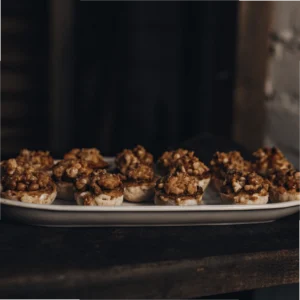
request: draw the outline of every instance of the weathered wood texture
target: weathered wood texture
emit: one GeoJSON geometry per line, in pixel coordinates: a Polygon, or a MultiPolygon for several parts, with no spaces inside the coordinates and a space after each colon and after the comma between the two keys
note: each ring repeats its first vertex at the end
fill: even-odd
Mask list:
{"type": "Polygon", "coordinates": [[[244,1],[239,3],[238,29],[237,36],[236,81],[235,88],[233,120],[233,139],[247,148],[247,149],[252,150],[262,145],[264,136],[265,114],[264,99],[265,101],[264,88],[267,70],[268,50],[269,39],[268,39],[272,16],[272,2],[250,2],[244,1]]]}
{"type": "Polygon", "coordinates": [[[46,136],[47,118],[47,76],[45,71],[47,68],[47,32],[48,34],[46,13],[47,9],[47,1],[30,0],[26,1],[18,0],[11,0],[2,2],[2,13],[1,28],[2,42],[1,47],[1,105],[1,151],[2,159],[16,154],[20,148],[26,147],[33,148],[43,148],[47,140],[46,136]]]}
{"type": "Polygon", "coordinates": [[[49,98],[50,103],[49,108],[49,145],[51,150],[55,153],[62,149],[65,153],[68,150],[69,144],[74,130],[72,128],[72,118],[74,103],[74,77],[75,59],[74,55],[75,15],[75,9],[76,1],[68,0],[63,1],[59,0],[53,0],[49,2],[49,37],[50,41],[49,58],[49,98]]]}
{"type": "Polygon", "coordinates": [[[21,297],[27,294],[31,297],[114,298],[178,298],[196,297],[298,282],[298,220],[297,215],[273,223],[250,225],[168,228],[50,228],[34,227],[3,222],[0,226],[0,295],[7,297],[21,297]]]}
{"type": "MultiPolygon", "coordinates": [[[[262,224],[218,226],[180,227],[93,228],[48,228],[28,226],[3,220],[0,224],[0,294],[3,298],[99,298],[185,298],[219,294],[298,282],[299,252],[299,218],[297,214],[274,222],[262,224]]],[[[242,149],[226,140],[213,138],[208,135],[192,139],[183,144],[188,148],[196,150],[197,155],[208,161],[215,149],[227,151],[233,149],[242,149]]]]}

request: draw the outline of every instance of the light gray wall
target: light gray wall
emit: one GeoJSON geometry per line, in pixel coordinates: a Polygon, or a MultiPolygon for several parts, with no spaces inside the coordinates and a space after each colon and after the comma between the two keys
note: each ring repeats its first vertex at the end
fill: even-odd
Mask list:
{"type": "Polygon", "coordinates": [[[275,145],[281,148],[295,166],[299,166],[299,73],[300,51],[300,2],[274,2],[275,9],[271,37],[273,52],[270,57],[268,77],[266,81],[265,91],[268,97],[266,105],[267,109],[267,123],[265,135],[265,143],[271,145],[275,145]]]}
{"type": "MultiPolygon", "coordinates": [[[[265,135],[265,143],[271,145],[275,145],[281,148],[295,166],[299,168],[299,73],[300,51],[300,2],[289,2],[282,1],[273,3],[275,7],[271,38],[273,51],[270,60],[268,76],[266,83],[265,91],[268,97],[266,105],[267,109],[267,125],[265,135]]],[[[254,292],[253,300],[265,300],[269,299],[276,300],[294,300],[299,299],[299,284],[291,285],[258,290],[254,292]]]]}

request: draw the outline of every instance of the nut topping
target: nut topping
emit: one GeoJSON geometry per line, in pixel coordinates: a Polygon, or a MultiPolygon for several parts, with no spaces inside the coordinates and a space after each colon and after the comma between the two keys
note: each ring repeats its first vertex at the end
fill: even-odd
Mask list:
{"type": "Polygon", "coordinates": [[[109,190],[117,190],[123,192],[123,186],[122,182],[120,178],[117,174],[111,174],[104,170],[99,169],[94,171],[90,174],[89,175],[85,174],[80,175],[75,181],[75,186],[77,190],[81,192],[84,191],[89,191],[96,195],[99,195],[108,191],[109,190]]]}
{"type": "Polygon", "coordinates": [[[232,151],[227,153],[223,152],[216,152],[213,156],[213,158],[210,163],[212,172],[215,177],[222,179],[224,179],[226,175],[229,170],[244,171],[250,171],[251,167],[251,166],[250,162],[244,160],[239,151],[232,151]]]}
{"type": "Polygon", "coordinates": [[[115,159],[116,165],[117,167],[122,174],[126,174],[127,170],[131,165],[135,165],[139,163],[139,159],[136,157],[132,151],[133,150],[124,149],[126,150],[124,150],[116,156],[116,161],[115,159]]]}
{"type": "Polygon", "coordinates": [[[71,159],[87,161],[89,163],[89,167],[94,169],[97,168],[106,168],[108,165],[108,163],[104,161],[103,156],[101,155],[99,150],[95,148],[86,148],[80,149],[77,148],[73,149],[64,155],[64,159],[66,160],[71,159]]]}
{"type": "Polygon", "coordinates": [[[193,151],[189,151],[181,148],[178,149],[173,151],[168,151],[164,152],[162,156],[159,158],[157,163],[164,168],[169,169],[169,170],[176,166],[175,165],[175,164],[179,159],[184,160],[188,160],[194,157],[194,153],[193,151]]]}
{"type": "Polygon", "coordinates": [[[170,175],[161,178],[157,181],[156,186],[156,190],[162,195],[174,196],[179,197],[189,196],[193,195],[194,196],[203,194],[202,188],[198,186],[198,180],[196,177],[188,175],[187,173],[175,172],[170,175]]]}
{"type": "Polygon", "coordinates": [[[191,157],[187,156],[183,156],[174,162],[174,166],[171,170],[173,173],[175,169],[184,172],[188,173],[189,175],[196,176],[199,178],[207,178],[211,175],[210,174],[209,168],[196,157],[195,156],[191,157]]]}
{"type": "Polygon", "coordinates": [[[31,167],[17,167],[14,172],[10,174],[8,173],[4,174],[1,179],[1,183],[4,191],[9,191],[7,190],[24,192],[27,191],[31,191],[48,190],[53,189],[53,182],[50,176],[45,172],[40,171],[36,170],[30,166],[31,167]]]}
{"type": "Polygon", "coordinates": [[[134,155],[138,158],[141,163],[147,165],[151,166],[153,163],[153,155],[151,153],[147,152],[145,148],[143,146],[139,145],[137,145],[132,151],[134,155]]]}
{"type": "Polygon", "coordinates": [[[126,149],[124,149],[121,153],[117,154],[115,162],[117,167],[120,171],[122,174],[127,175],[127,170],[130,166],[134,166],[140,164],[153,167],[152,166],[153,162],[153,156],[145,150],[145,148],[139,145],[137,147],[132,150],[126,149]]]}
{"type": "Polygon", "coordinates": [[[268,175],[268,179],[269,179],[273,187],[276,187],[278,191],[282,194],[286,192],[294,193],[299,192],[300,192],[300,172],[297,171],[293,169],[284,169],[282,170],[278,170],[273,172],[268,175]]]}
{"type": "Polygon", "coordinates": [[[127,180],[142,181],[152,181],[154,178],[154,172],[153,168],[147,165],[141,164],[138,164],[134,165],[130,165],[126,173],[126,178],[127,180]]]}
{"type": "Polygon", "coordinates": [[[259,173],[265,176],[269,169],[277,170],[284,169],[291,169],[292,165],[291,164],[279,149],[275,147],[270,148],[270,147],[259,148],[256,152],[252,153],[256,160],[254,164],[253,165],[254,169],[259,173]]]}
{"type": "Polygon", "coordinates": [[[92,168],[90,168],[90,163],[84,160],[70,159],[66,159],[68,160],[63,160],[57,163],[53,168],[53,177],[55,181],[62,181],[71,182],[77,177],[82,174],[89,174],[92,172],[92,168]]]}
{"type": "Polygon", "coordinates": [[[15,158],[19,165],[26,165],[26,164],[30,165],[37,170],[49,170],[53,167],[54,162],[53,158],[50,155],[49,151],[31,151],[27,149],[22,149],[17,157],[15,158]]]}
{"type": "Polygon", "coordinates": [[[228,194],[234,194],[243,193],[251,195],[258,193],[263,196],[268,194],[269,186],[268,181],[254,172],[244,172],[233,170],[229,170],[226,175],[225,180],[221,189],[221,193],[228,194]]]}

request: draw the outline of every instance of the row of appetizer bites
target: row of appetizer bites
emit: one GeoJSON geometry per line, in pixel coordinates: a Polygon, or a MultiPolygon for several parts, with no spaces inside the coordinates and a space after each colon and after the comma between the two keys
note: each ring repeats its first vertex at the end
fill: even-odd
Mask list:
{"type": "Polygon", "coordinates": [[[126,149],[117,155],[116,160],[116,165],[121,174],[124,175],[123,184],[124,182],[124,197],[127,201],[136,202],[151,200],[156,193],[155,204],[180,205],[199,204],[202,198],[203,192],[209,184],[210,178],[209,168],[202,163],[194,154],[194,152],[183,149],[179,149],[172,151],[166,151],[157,161],[157,167],[158,173],[156,176],[154,171],[153,156],[140,146],[138,146],[132,150],[126,149]],[[160,176],[164,176],[160,180],[156,181],[160,176]],[[191,189],[191,185],[195,185],[195,188],[191,189]]]}
{"type": "Polygon", "coordinates": [[[67,200],[73,200],[75,195],[78,204],[91,205],[118,205],[122,203],[124,193],[127,201],[139,202],[153,198],[156,179],[153,167],[153,156],[149,153],[141,146],[138,146],[132,150],[125,150],[117,156],[118,165],[122,174],[110,174],[103,169],[109,166],[104,160],[99,151],[95,148],[87,149],[73,149],[64,155],[64,159],[60,160],[55,165],[53,159],[48,152],[22,150],[19,156],[1,163],[2,171],[7,176],[2,176],[1,180],[3,188],[3,196],[7,198],[26,202],[27,196],[33,194],[32,186],[38,186],[34,191],[34,199],[30,203],[49,204],[54,200],[57,193],[57,198],[67,200]],[[36,185],[38,179],[36,175],[38,173],[47,177],[52,186],[54,186],[55,193],[48,193],[47,200],[45,200],[45,195],[49,190],[46,191],[43,186],[36,185]],[[115,194],[115,188],[110,185],[113,180],[120,183],[115,194]],[[12,197],[12,192],[20,197],[12,197]],[[14,181],[15,185],[10,184],[10,181],[14,181]]]}
{"type": "MultiPolygon", "coordinates": [[[[157,165],[162,174],[167,174],[156,186],[156,204],[162,204],[189,205],[202,203],[203,192],[208,185],[210,178],[210,170],[198,158],[194,156],[194,152],[183,149],[179,149],[172,151],[166,151],[158,160],[157,165]],[[197,183],[194,189],[191,187],[197,183]]],[[[126,149],[117,155],[116,160],[116,165],[121,175],[124,186],[124,195],[126,200],[134,202],[146,201],[152,199],[154,194],[155,185],[157,178],[154,174],[153,163],[153,156],[149,153],[142,146],[138,146],[132,150],[126,149]]],[[[74,149],[65,155],[63,160],[57,163],[52,169],[52,177],[56,183],[58,194],[58,198],[63,199],[70,200],[74,199],[74,185],[78,177],[93,177],[93,172],[96,162],[98,167],[105,167],[106,163],[101,163],[103,159],[97,149],[74,149]]],[[[49,156],[49,153],[39,152],[33,152],[28,157],[34,157],[49,156]]],[[[91,192],[89,192],[89,198],[99,196],[91,192]]],[[[94,203],[90,201],[83,204],[94,203]]]]}
{"type": "Polygon", "coordinates": [[[279,197],[277,190],[283,191],[283,187],[289,185],[287,192],[291,199],[297,199],[295,192],[299,192],[299,182],[297,172],[292,170],[292,166],[277,148],[263,148],[254,153],[256,160],[252,163],[244,160],[238,151],[226,153],[217,152],[214,156],[211,162],[211,172],[194,154],[194,152],[182,149],[166,152],[157,160],[157,166],[160,172],[166,175],[157,180],[154,173],[153,164],[153,156],[149,153],[142,146],[138,146],[132,150],[126,149],[117,155],[116,160],[116,165],[121,175],[120,177],[123,182],[124,188],[124,197],[127,201],[136,202],[151,200],[155,192],[155,203],[159,205],[192,205],[203,204],[202,200],[203,194],[209,183],[212,171],[214,182],[221,190],[221,197],[225,202],[241,204],[262,204],[267,203],[270,190],[270,196],[272,201],[282,201],[282,198],[275,200],[279,197]],[[269,178],[262,177],[257,173],[263,174],[269,178]],[[217,184],[221,182],[222,186],[217,184]]]}
{"type": "MultiPolygon", "coordinates": [[[[41,171],[51,171],[55,164],[54,160],[49,151],[31,151],[27,149],[22,149],[19,154],[14,158],[18,164],[18,165],[23,166],[30,166],[36,170],[41,171]]],[[[75,148],[77,149],[73,149],[64,155],[64,160],[74,159],[77,160],[83,160],[88,162],[91,168],[104,168],[108,167],[108,163],[104,161],[103,157],[98,149],[94,148],[87,148],[79,149],[75,148]]],[[[0,166],[5,167],[7,161],[2,161],[0,166]]],[[[6,168],[8,173],[10,168],[6,168]]]]}
{"type": "Polygon", "coordinates": [[[1,169],[2,173],[1,180],[1,193],[3,197],[14,200],[40,204],[52,204],[57,194],[59,198],[72,199],[74,193],[73,186],[75,178],[83,173],[91,173],[93,169],[102,167],[103,168],[108,166],[108,163],[104,161],[99,151],[93,147],[89,149],[73,149],[64,155],[64,159],[55,164],[53,159],[48,151],[30,151],[26,149],[21,150],[18,156],[1,162],[1,169]]]}
{"type": "Polygon", "coordinates": [[[63,160],[60,161],[53,166],[52,171],[53,175],[52,176],[57,186],[58,193],[57,198],[64,200],[74,200],[74,185],[75,181],[79,176],[83,175],[87,175],[92,174],[93,170],[104,169],[108,167],[109,165],[104,159],[99,150],[95,148],[85,148],[81,149],[75,148],[65,154],[63,160]]]}
{"type": "MultiPolygon", "coordinates": [[[[154,166],[153,155],[147,152],[144,147],[139,145],[132,150],[126,149],[117,155],[116,160],[116,165],[120,175],[112,175],[101,171],[101,178],[107,178],[108,181],[111,176],[118,176],[119,180],[122,181],[124,197],[127,201],[136,202],[146,201],[153,199],[155,188],[161,197],[163,191],[168,197],[161,198],[179,199],[194,196],[198,203],[200,193],[202,198],[203,191],[208,185],[210,178],[209,169],[199,159],[194,156],[194,153],[183,149],[179,149],[171,152],[165,152],[162,157],[165,162],[165,157],[169,157],[169,161],[163,173],[168,174],[166,179],[160,182],[159,187],[156,184],[158,177],[154,171],[154,166]],[[190,183],[194,184],[196,182],[196,193],[192,192],[190,183]],[[180,194],[178,191],[182,188],[182,184],[187,185],[180,194]],[[166,183],[166,189],[161,189],[162,182],[166,183]],[[180,186],[179,190],[176,186],[180,186]]],[[[47,172],[49,181],[55,186],[55,192],[58,198],[63,199],[70,200],[74,199],[74,193],[85,193],[89,199],[99,197],[99,193],[95,194],[95,189],[90,188],[88,193],[80,188],[80,184],[77,180],[84,180],[88,187],[90,182],[93,182],[95,176],[99,176],[99,171],[107,165],[100,153],[96,148],[90,149],[74,149],[64,155],[64,159],[55,164],[53,159],[48,152],[22,150],[19,156],[15,158],[2,163],[2,167],[6,167],[7,178],[3,178],[5,190],[12,188],[4,183],[9,180],[9,175],[15,175],[14,179],[23,180],[25,173],[47,172]],[[16,169],[12,172],[8,171],[13,168],[16,169]]],[[[18,191],[22,194],[29,194],[33,192],[29,187],[31,184],[35,185],[37,180],[33,175],[30,181],[25,182],[28,188],[18,191]]],[[[98,201],[80,201],[86,205],[97,205],[98,201]]],[[[35,195],[44,193],[42,185],[35,191],[35,195]]],[[[41,199],[36,201],[36,203],[50,203],[41,199]]],[[[18,190],[17,186],[22,186],[21,182],[17,182],[15,189],[18,190]]],[[[105,187],[102,185],[102,192],[106,192],[105,187]]],[[[55,197],[49,195],[49,199],[54,199],[55,197]]],[[[164,204],[169,204],[165,200],[164,204]]]]}
{"type": "Polygon", "coordinates": [[[246,161],[241,156],[239,152],[234,151],[226,153],[216,152],[211,162],[212,175],[215,188],[221,192],[221,197],[226,203],[249,204],[263,204],[267,203],[269,199],[273,202],[279,202],[295,200],[299,200],[300,196],[300,192],[299,187],[300,183],[299,178],[300,173],[295,170],[291,164],[278,148],[274,147],[265,147],[259,149],[253,153],[253,162],[246,161]]]}
{"type": "Polygon", "coordinates": [[[270,200],[273,202],[283,202],[296,200],[300,200],[300,172],[293,169],[282,169],[269,173],[268,177],[263,177],[254,172],[245,172],[233,170],[228,171],[220,190],[221,199],[228,203],[243,204],[266,204],[270,200]]]}
{"type": "MultiPolygon", "coordinates": [[[[212,174],[213,183],[217,189],[221,191],[221,198],[228,202],[246,204],[265,203],[270,189],[270,200],[275,201],[286,201],[299,199],[299,172],[295,171],[287,160],[277,148],[266,148],[260,149],[254,153],[255,161],[251,163],[243,159],[238,151],[234,151],[226,153],[216,152],[211,162],[211,170],[206,166],[195,156],[194,152],[183,149],[164,152],[156,164],[160,174],[166,174],[159,181],[154,171],[153,156],[145,150],[145,148],[139,145],[132,150],[126,149],[116,156],[116,165],[120,175],[110,174],[101,170],[108,166],[97,149],[74,149],[64,155],[64,159],[54,165],[53,159],[48,152],[22,150],[16,158],[1,163],[2,171],[2,184],[6,198],[17,198],[23,202],[25,198],[32,203],[39,193],[42,199],[54,199],[53,194],[57,190],[58,198],[73,200],[75,190],[77,195],[81,192],[88,196],[89,201],[78,201],[78,203],[86,205],[104,205],[102,201],[91,201],[92,197],[99,199],[99,187],[104,195],[114,195],[113,189],[106,188],[105,180],[109,181],[114,178],[122,183],[124,196],[127,201],[136,202],[151,200],[155,194],[155,204],[182,205],[188,205],[201,204],[203,193],[209,183],[212,174]],[[88,188],[90,182],[94,182],[101,175],[102,181],[97,189],[97,195],[92,186],[88,191],[78,188],[78,179],[85,182],[88,188]],[[55,188],[49,197],[45,197],[45,191],[49,192],[42,180],[38,183],[40,175],[46,180],[51,187],[55,181],[55,188]],[[35,195],[32,199],[27,197],[20,198],[21,194],[35,195]],[[267,176],[267,179],[260,177],[257,173],[267,176]],[[47,172],[48,177],[40,174],[47,172]],[[52,173],[52,178],[48,175],[52,173]]],[[[109,198],[108,205],[117,205],[121,201],[111,202],[109,198]]],[[[48,200],[41,200],[36,203],[48,203],[48,200]]]]}
{"type": "Polygon", "coordinates": [[[152,200],[155,193],[155,204],[160,205],[194,205],[202,203],[203,192],[208,185],[210,178],[209,168],[203,164],[198,158],[194,156],[194,152],[182,149],[178,149],[173,151],[167,151],[158,159],[157,166],[159,173],[155,175],[154,168],[153,156],[149,153],[140,145],[131,150],[127,148],[117,155],[116,160],[116,167],[121,174],[124,186],[124,196],[125,200],[133,202],[139,202],[152,200]]]}
{"type": "Polygon", "coordinates": [[[215,187],[220,193],[221,198],[224,203],[241,204],[264,204],[268,202],[269,193],[268,195],[269,186],[266,180],[253,171],[253,166],[250,162],[245,160],[238,151],[231,151],[226,153],[222,152],[216,152],[210,162],[212,174],[212,181],[215,187]]]}

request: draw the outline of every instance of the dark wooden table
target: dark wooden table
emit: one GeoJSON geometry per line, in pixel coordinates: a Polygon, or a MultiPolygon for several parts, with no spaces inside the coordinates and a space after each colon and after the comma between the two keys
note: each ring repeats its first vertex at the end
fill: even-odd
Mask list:
{"type": "Polygon", "coordinates": [[[189,298],[295,283],[299,282],[299,219],[297,214],[271,223],[246,225],[187,227],[110,228],[45,228],[19,224],[5,219],[0,222],[0,292],[1,298],[132,298],[189,298]]]}

